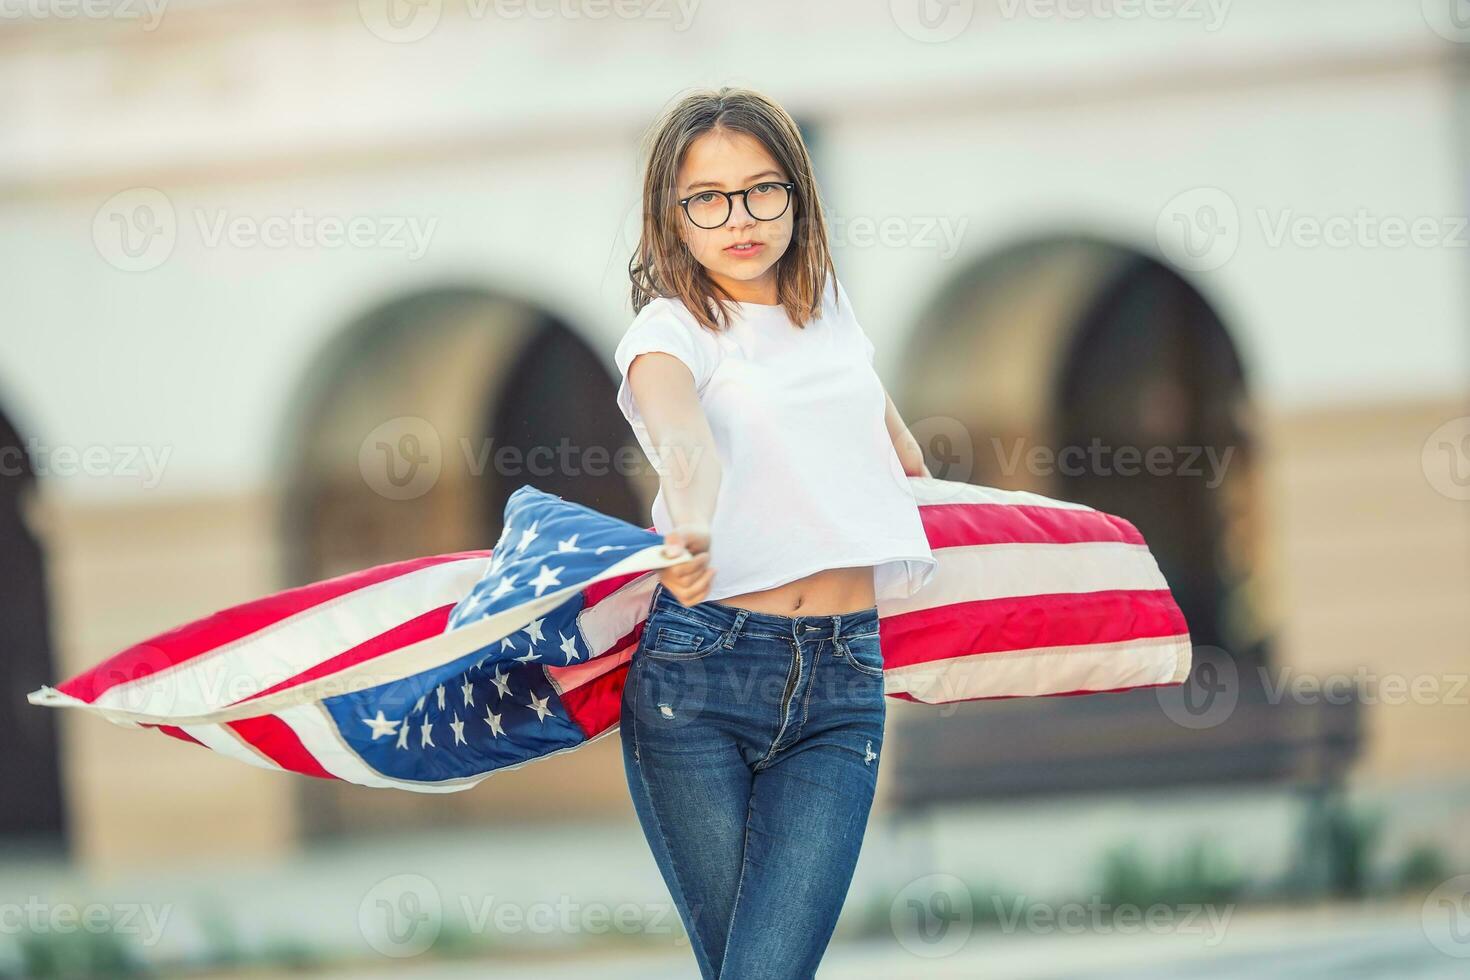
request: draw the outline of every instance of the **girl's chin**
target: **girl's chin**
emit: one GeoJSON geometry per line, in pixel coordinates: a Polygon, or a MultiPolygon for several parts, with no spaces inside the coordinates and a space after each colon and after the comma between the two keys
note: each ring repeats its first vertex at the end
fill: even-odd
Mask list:
{"type": "Polygon", "coordinates": [[[722,255],[717,268],[728,277],[742,281],[750,281],[758,279],[770,271],[775,262],[762,259],[758,261],[742,260],[722,255]]]}

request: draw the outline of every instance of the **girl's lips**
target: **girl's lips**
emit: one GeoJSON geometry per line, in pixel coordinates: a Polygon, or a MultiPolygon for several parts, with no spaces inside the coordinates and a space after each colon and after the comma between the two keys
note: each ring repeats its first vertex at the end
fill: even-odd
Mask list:
{"type": "Polygon", "coordinates": [[[742,258],[750,257],[759,254],[765,247],[763,243],[753,243],[751,247],[742,249],[731,246],[724,249],[727,254],[742,258]]]}

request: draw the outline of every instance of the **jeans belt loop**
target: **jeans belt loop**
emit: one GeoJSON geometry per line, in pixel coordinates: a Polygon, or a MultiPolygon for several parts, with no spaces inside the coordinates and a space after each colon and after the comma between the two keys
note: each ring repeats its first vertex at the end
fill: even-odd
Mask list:
{"type": "Polygon", "coordinates": [[[741,609],[737,612],[734,622],[726,634],[722,647],[727,650],[732,648],[747,614],[747,610],[741,609]]]}

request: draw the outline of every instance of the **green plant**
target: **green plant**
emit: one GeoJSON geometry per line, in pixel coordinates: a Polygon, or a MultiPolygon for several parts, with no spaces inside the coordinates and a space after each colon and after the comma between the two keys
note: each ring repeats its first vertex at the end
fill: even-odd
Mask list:
{"type": "Polygon", "coordinates": [[[1396,890],[1402,892],[1415,891],[1432,887],[1449,877],[1448,862],[1441,848],[1427,843],[1419,843],[1404,856],[1394,876],[1393,884],[1396,890]]]}
{"type": "Polygon", "coordinates": [[[1245,888],[1245,878],[1233,870],[1212,842],[1198,838],[1176,855],[1162,859],[1156,867],[1150,867],[1134,842],[1115,847],[1104,856],[1100,876],[1099,896],[1103,902],[1115,905],[1140,905],[1197,903],[1207,904],[1231,901],[1245,888]]]}
{"type": "Polygon", "coordinates": [[[23,976],[40,980],[44,978],[63,978],[74,980],[149,976],[150,972],[119,936],[111,932],[94,932],[81,929],[63,933],[50,931],[29,933],[19,938],[23,976]]]}

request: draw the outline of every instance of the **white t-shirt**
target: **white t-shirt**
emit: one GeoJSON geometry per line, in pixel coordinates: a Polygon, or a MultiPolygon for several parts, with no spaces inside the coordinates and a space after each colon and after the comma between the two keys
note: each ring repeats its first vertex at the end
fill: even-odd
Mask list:
{"type": "MultiPolygon", "coordinates": [[[[663,472],[626,380],[629,367],[636,355],[654,350],[671,353],[690,368],[724,471],[711,528],[710,562],[715,571],[707,601],[767,589],[834,567],[873,566],[876,598],[906,598],[928,583],[936,566],[915,500],[885,424],[886,395],[873,366],[874,348],[853,314],[845,289],[834,278],[826,291],[821,316],[799,329],[781,306],[739,303],[729,329],[717,335],[702,327],[679,298],[657,298],[641,309],[614,352],[621,380],[616,400],[652,467],[663,472]]],[[[673,530],[661,487],[652,505],[653,527],[662,535],[673,530]]]]}

